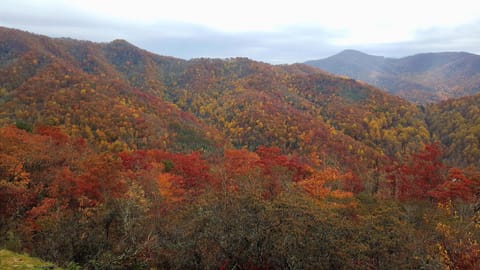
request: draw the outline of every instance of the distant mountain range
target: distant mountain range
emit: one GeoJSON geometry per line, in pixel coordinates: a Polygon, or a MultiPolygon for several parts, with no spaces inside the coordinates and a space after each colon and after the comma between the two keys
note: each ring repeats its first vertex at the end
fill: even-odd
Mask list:
{"type": "Polygon", "coordinates": [[[383,89],[393,94],[401,96],[413,102],[420,103],[426,103],[435,102],[452,98],[470,95],[480,92],[480,56],[471,53],[461,52],[424,53],[397,59],[370,55],[354,50],[345,50],[338,54],[324,59],[308,61],[304,63],[338,75],[342,75],[366,82],[383,89]]]}

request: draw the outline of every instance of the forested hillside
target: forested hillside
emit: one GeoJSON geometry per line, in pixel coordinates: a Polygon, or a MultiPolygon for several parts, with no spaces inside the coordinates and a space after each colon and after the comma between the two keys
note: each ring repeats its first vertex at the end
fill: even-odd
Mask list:
{"type": "Polygon", "coordinates": [[[474,96],[450,100],[429,106],[427,112],[427,120],[434,139],[440,141],[445,147],[445,153],[450,164],[454,164],[465,167],[471,166],[475,168],[480,168],[480,96],[478,94],[474,96]]]}
{"type": "Polygon", "coordinates": [[[0,247],[26,252],[62,266],[77,266],[93,269],[144,268],[175,269],[475,269],[480,263],[480,232],[478,224],[479,169],[475,120],[479,118],[475,97],[422,107],[355,80],[333,76],[306,65],[271,65],[243,58],[185,60],[155,55],[122,40],[105,43],[50,38],[0,27],[0,236],[0,247]],[[463,121],[449,122],[450,115],[462,117],[463,121]]]}

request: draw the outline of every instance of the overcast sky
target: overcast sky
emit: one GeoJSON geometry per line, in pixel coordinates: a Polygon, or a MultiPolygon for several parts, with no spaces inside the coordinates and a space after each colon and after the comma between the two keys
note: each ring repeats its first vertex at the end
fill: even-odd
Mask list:
{"type": "Polygon", "coordinates": [[[158,1],[136,0],[127,1],[119,0],[0,0],[0,25],[55,37],[67,37],[105,42],[117,39],[125,39],[137,46],[162,55],[167,55],[188,59],[198,57],[214,57],[223,58],[241,56],[276,64],[299,62],[327,57],[346,49],[357,49],[371,54],[398,57],[424,52],[453,51],[465,51],[480,54],[480,2],[472,0],[441,1],[411,0],[396,1],[380,0],[336,0],[320,1],[300,0],[278,1],[246,0],[239,1],[217,0],[176,0],[158,1]]]}

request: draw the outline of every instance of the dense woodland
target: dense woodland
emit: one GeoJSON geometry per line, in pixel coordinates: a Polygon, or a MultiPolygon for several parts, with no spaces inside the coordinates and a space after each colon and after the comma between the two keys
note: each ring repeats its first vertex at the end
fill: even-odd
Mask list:
{"type": "Polygon", "coordinates": [[[153,267],[160,269],[478,269],[480,265],[480,147],[480,95],[423,106],[419,106],[352,79],[337,77],[303,64],[275,66],[243,58],[184,60],[152,54],[121,40],[102,44],[68,39],[54,39],[0,27],[0,237],[0,247],[31,254],[71,269],[143,269],[153,267]]]}

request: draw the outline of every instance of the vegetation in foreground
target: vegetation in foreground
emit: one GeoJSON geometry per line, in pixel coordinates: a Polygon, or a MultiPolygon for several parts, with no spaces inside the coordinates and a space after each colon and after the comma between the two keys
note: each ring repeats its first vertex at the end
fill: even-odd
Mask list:
{"type": "Polygon", "coordinates": [[[37,258],[29,257],[31,256],[16,253],[4,249],[0,249],[0,269],[7,270],[26,270],[30,269],[34,270],[62,270],[51,263],[45,262],[37,258]]]}
{"type": "Polygon", "coordinates": [[[445,166],[441,161],[441,153],[436,145],[427,146],[423,151],[408,156],[401,162],[385,167],[379,176],[383,179],[376,188],[367,190],[351,172],[342,173],[338,169],[320,164],[307,164],[295,157],[282,154],[278,148],[261,147],[255,152],[244,150],[225,150],[222,156],[202,157],[199,153],[181,154],[152,149],[116,152],[95,152],[81,139],[73,139],[55,127],[38,126],[31,133],[12,127],[2,128],[0,185],[1,217],[2,243],[64,266],[73,264],[92,269],[141,268],[156,267],[162,269],[272,269],[435,269],[448,267],[452,269],[476,269],[480,260],[480,228],[475,204],[480,178],[479,174],[445,166]]]}

